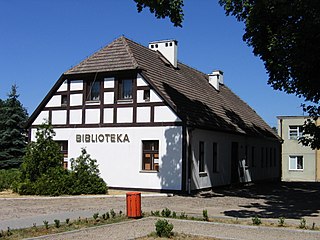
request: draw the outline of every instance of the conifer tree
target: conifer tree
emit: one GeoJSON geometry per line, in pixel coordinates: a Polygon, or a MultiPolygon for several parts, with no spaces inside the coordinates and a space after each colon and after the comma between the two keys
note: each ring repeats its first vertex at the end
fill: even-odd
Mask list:
{"type": "Polygon", "coordinates": [[[27,120],[28,116],[26,110],[18,99],[17,86],[13,85],[7,99],[3,101],[2,99],[0,102],[0,169],[4,169],[15,168],[19,167],[22,162],[25,151],[26,143],[27,132],[25,128],[25,124],[27,120]]]}

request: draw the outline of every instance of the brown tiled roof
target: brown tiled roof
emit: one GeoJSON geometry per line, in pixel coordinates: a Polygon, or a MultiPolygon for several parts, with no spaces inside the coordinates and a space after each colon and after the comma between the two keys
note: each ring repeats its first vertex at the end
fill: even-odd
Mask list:
{"type": "Polygon", "coordinates": [[[124,37],[120,37],[110,44],[68,71],[64,74],[77,74],[93,72],[103,72],[120,70],[141,69],[143,75],[149,82],[177,113],[179,117],[189,125],[196,127],[206,128],[251,135],[252,136],[263,136],[277,138],[276,134],[272,130],[255,111],[244,102],[225,85],[220,85],[219,92],[209,84],[207,75],[181,63],[175,68],[162,60],[163,56],[159,52],[152,50],[124,37]]]}

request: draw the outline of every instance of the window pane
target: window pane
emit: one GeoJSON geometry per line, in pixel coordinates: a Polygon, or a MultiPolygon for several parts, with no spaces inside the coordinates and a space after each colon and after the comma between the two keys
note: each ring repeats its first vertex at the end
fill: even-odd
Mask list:
{"type": "Polygon", "coordinates": [[[204,142],[200,141],[199,144],[199,172],[204,172],[204,142]]]}
{"type": "Polygon", "coordinates": [[[124,79],[126,80],[121,80],[121,83],[119,87],[120,89],[120,98],[123,99],[132,99],[132,82],[131,78],[130,80],[128,79],[124,79]]]}
{"type": "Polygon", "coordinates": [[[303,169],[303,157],[302,156],[298,156],[297,159],[297,169],[303,169]]]}
{"type": "Polygon", "coordinates": [[[95,81],[92,86],[91,91],[91,99],[89,100],[99,100],[100,90],[100,83],[96,81],[95,81]]]}
{"type": "Polygon", "coordinates": [[[158,165],[159,163],[159,141],[157,140],[148,140],[146,141],[142,141],[143,152],[142,163],[142,169],[145,170],[154,170],[158,171],[159,167],[158,165]]]}
{"type": "Polygon", "coordinates": [[[295,170],[296,168],[296,157],[290,157],[289,160],[289,169],[291,170],[295,170]]]}

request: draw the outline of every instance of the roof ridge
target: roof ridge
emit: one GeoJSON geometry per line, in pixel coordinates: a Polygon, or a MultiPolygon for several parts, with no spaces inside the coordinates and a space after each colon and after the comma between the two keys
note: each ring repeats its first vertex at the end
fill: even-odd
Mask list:
{"type": "Polygon", "coordinates": [[[125,46],[125,48],[130,56],[133,64],[136,67],[134,68],[139,68],[139,65],[136,59],[135,58],[133,53],[127,41],[129,40],[129,41],[131,40],[125,37],[126,36],[122,36],[120,37],[122,41],[125,46]]]}

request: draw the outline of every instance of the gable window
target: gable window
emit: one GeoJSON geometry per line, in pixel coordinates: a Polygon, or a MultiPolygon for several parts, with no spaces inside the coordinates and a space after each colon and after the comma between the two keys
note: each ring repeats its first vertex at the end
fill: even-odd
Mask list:
{"type": "Polygon", "coordinates": [[[132,100],[133,96],[133,80],[131,79],[121,79],[119,80],[118,89],[118,100],[132,100]]]}
{"type": "Polygon", "coordinates": [[[204,172],[204,143],[205,142],[201,141],[199,143],[199,170],[200,174],[202,172],[204,172]]]}
{"type": "Polygon", "coordinates": [[[63,94],[65,95],[61,95],[61,104],[62,106],[66,106],[68,101],[67,96],[68,95],[63,94]]]}
{"type": "Polygon", "coordinates": [[[146,101],[150,101],[150,90],[148,89],[149,90],[144,90],[143,95],[143,99],[146,101]]]}
{"type": "Polygon", "coordinates": [[[289,126],[289,139],[296,140],[300,137],[302,137],[303,133],[303,129],[302,126],[289,126]]]}
{"type": "Polygon", "coordinates": [[[157,140],[145,140],[143,141],[142,142],[143,151],[142,166],[142,170],[158,171],[159,169],[159,141],[157,140]]]}
{"type": "Polygon", "coordinates": [[[289,170],[303,170],[303,156],[289,156],[289,170]]]}
{"type": "Polygon", "coordinates": [[[217,147],[218,147],[216,142],[214,142],[212,146],[213,152],[213,159],[212,157],[213,163],[213,172],[218,172],[218,154],[217,147]]]}
{"type": "Polygon", "coordinates": [[[99,101],[100,99],[100,82],[98,81],[87,82],[86,100],[89,101],[99,101]]]}

